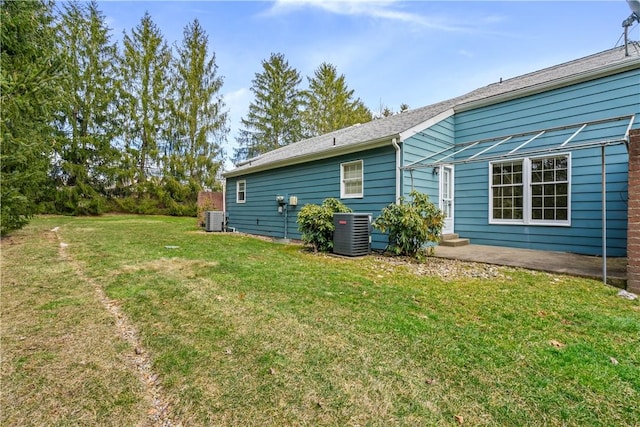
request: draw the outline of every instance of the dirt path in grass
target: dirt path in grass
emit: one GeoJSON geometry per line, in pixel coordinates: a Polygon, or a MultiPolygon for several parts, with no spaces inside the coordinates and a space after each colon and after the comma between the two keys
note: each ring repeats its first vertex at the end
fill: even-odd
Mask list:
{"type": "Polygon", "coordinates": [[[80,279],[92,286],[98,299],[114,319],[116,327],[121,338],[128,343],[134,349],[132,353],[126,355],[126,360],[143,384],[145,396],[149,406],[147,413],[148,425],[166,427],[181,426],[183,424],[172,419],[170,402],[164,395],[158,374],[153,371],[151,357],[143,346],[137,331],[115,301],[109,298],[100,284],[86,275],[79,262],[73,259],[67,250],[68,244],[63,242],[56,227],[51,230],[55,235],[59,244],[59,254],[62,259],[70,264],[80,279]]]}

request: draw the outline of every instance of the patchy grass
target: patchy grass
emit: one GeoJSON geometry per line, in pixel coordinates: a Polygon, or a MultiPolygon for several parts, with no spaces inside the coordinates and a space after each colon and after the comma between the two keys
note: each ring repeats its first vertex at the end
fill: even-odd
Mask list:
{"type": "MultiPolygon", "coordinates": [[[[96,299],[94,289],[80,280],[70,264],[60,260],[58,242],[47,221],[35,221],[34,225],[1,241],[2,279],[0,303],[2,323],[1,366],[0,424],[4,426],[57,425],[111,425],[116,426],[140,424],[146,417],[141,384],[126,365],[125,356],[130,350],[115,332],[113,320],[96,299]]],[[[67,221],[57,217],[56,222],[67,221]]]]}
{"type": "Polygon", "coordinates": [[[640,415],[640,304],[615,297],[617,290],[589,280],[504,268],[489,278],[444,279],[417,274],[414,267],[379,257],[347,259],[309,253],[296,246],[283,246],[245,236],[196,232],[194,219],[121,216],[97,218],[39,218],[11,243],[3,241],[2,337],[2,424],[64,424],[78,408],[86,408],[82,425],[135,424],[145,419],[146,407],[134,375],[122,363],[122,352],[132,352],[115,334],[112,321],[97,301],[92,289],[58,256],[57,242],[45,231],[57,226],[70,258],[85,278],[101,285],[136,327],[172,408],[172,420],[188,425],[598,425],[637,425],[640,415]],[[79,396],[64,390],[86,390],[90,392],[79,396]],[[99,385],[79,387],[78,382],[99,385]]]}

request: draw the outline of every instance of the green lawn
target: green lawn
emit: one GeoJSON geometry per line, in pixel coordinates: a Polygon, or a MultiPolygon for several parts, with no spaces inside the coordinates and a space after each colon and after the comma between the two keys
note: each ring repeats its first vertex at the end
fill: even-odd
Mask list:
{"type": "MultiPolygon", "coordinates": [[[[310,253],[296,245],[285,246],[237,234],[204,233],[195,227],[195,219],[124,216],[107,216],[99,218],[44,217],[2,242],[2,388],[0,425],[136,425],[150,418],[148,390],[127,361],[137,350],[118,335],[116,322],[96,293],[97,286],[117,305],[137,331],[142,351],[149,356],[174,425],[333,425],[337,426],[440,425],[638,425],[640,418],[640,302],[616,298],[617,291],[596,281],[504,268],[491,279],[469,278],[445,279],[417,274],[415,267],[377,257],[348,259],[310,253]],[[61,253],[59,242],[69,244],[61,253]]],[[[427,259],[433,269],[448,268],[446,261],[427,259]]]]}

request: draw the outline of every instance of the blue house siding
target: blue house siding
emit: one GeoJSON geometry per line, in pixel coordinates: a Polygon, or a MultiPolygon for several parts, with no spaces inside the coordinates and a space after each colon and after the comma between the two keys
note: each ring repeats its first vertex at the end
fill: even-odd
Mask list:
{"type": "MultiPolygon", "coordinates": [[[[407,139],[403,143],[403,165],[408,165],[420,161],[425,158],[429,157],[425,162],[435,161],[451,153],[453,148],[455,132],[454,125],[454,118],[452,116],[407,139]],[[437,155],[434,154],[451,147],[451,150],[437,155]]],[[[413,188],[414,189],[428,195],[431,201],[437,205],[439,198],[439,182],[438,175],[433,174],[433,168],[419,168],[410,172],[406,170],[403,171],[403,182],[402,195],[407,196],[413,188]]]]}
{"type": "MultiPolygon", "coordinates": [[[[534,249],[563,251],[595,255],[601,255],[602,250],[601,237],[601,213],[600,148],[577,151],[572,153],[571,218],[571,226],[505,225],[489,224],[489,167],[487,162],[456,166],[456,206],[455,229],[460,235],[471,239],[473,243],[534,249]],[[590,166],[595,160],[598,164],[590,166]]],[[[626,151],[623,145],[607,148],[607,231],[608,256],[624,256],[626,252],[627,182],[626,151]]]]}
{"type": "MultiPolygon", "coordinates": [[[[275,237],[284,237],[285,218],[277,212],[276,195],[296,195],[299,201],[298,208],[288,210],[288,237],[300,238],[295,220],[298,210],[306,203],[320,203],[328,197],[340,198],[340,163],[364,160],[364,198],[342,200],[357,211],[378,215],[383,207],[395,201],[396,191],[406,197],[412,189],[427,193],[435,204],[439,201],[439,175],[434,173],[433,163],[454,165],[455,213],[454,231],[476,243],[598,255],[602,253],[601,148],[597,146],[583,147],[591,143],[622,138],[632,114],[639,116],[633,128],[640,128],[640,71],[637,57],[625,58],[621,49],[614,49],[484,87],[463,96],[358,126],[353,126],[303,141],[253,159],[227,174],[227,209],[230,225],[241,231],[275,237]],[[523,160],[523,166],[529,167],[531,158],[564,154],[570,156],[570,217],[553,225],[535,225],[526,213],[520,224],[506,224],[490,219],[492,209],[489,202],[491,191],[490,161],[523,160]],[[390,139],[400,136],[401,157],[400,188],[396,189],[396,154],[390,139]],[[246,180],[246,204],[236,204],[236,184],[237,180],[246,180]],[[305,156],[316,156],[314,161],[297,165],[291,164],[305,156]],[[320,156],[330,156],[352,150],[360,152],[319,160],[320,156]],[[455,155],[441,162],[442,156],[461,150],[455,155]],[[559,152],[558,147],[570,137],[571,141],[559,152]],[[531,139],[542,129],[547,132],[531,139]],[[576,133],[583,123],[590,124],[576,133]]],[[[626,255],[628,154],[623,144],[606,146],[607,254],[617,256],[626,255]]],[[[375,248],[385,248],[387,237],[375,232],[373,242],[375,248]]],[[[525,178],[523,185],[525,207],[529,209],[531,187],[525,178]]],[[[508,190],[504,190],[503,200],[508,200],[508,190]]]]}
{"type": "MultiPolygon", "coordinates": [[[[388,146],[367,151],[244,175],[227,179],[226,192],[226,208],[229,218],[229,226],[243,232],[277,238],[284,237],[285,219],[283,214],[277,212],[276,195],[294,195],[298,197],[298,207],[288,209],[287,238],[301,239],[296,222],[298,211],[306,204],[321,204],[325,198],[340,198],[340,163],[363,160],[364,197],[356,199],[340,199],[356,212],[371,212],[375,220],[383,208],[395,200],[395,151],[390,142],[388,146]],[[240,180],[246,180],[246,202],[242,204],[236,203],[236,182],[240,180]]],[[[372,238],[372,247],[383,250],[387,243],[387,237],[375,231],[372,238]]]]}
{"type": "Polygon", "coordinates": [[[590,121],[638,112],[640,102],[638,92],[640,84],[640,70],[634,70],[604,78],[575,85],[474,110],[456,114],[456,143],[471,141],[497,135],[508,135],[514,133],[548,128],[566,124],[590,121]]]}
{"type": "MultiPolygon", "coordinates": [[[[547,250],[554,250],[593,255],[602,255],[601,210],[601,149],[595,148],[565,151],[571,155],[571,226],[507,225],[489,224],[489,166],[488,161],[456,165],[455,194],[456,198],[455,231],[464,237],[472,239],[473,243],[547,250]]],[[[501,136],[633,114],[640,114],[640,70],[636,70],[506,102],[456,114],[455,121],[456,142],[460,143],[501,136]]],[[[610,256],[626,256],[627,203],[627,176],[628,154],[624,145],[606,147],[607,179],[607,251],[610,256]]],[[[628,121],[589,126],[573,142],[620,138],[628,121]]],[[[518,151],[525,152],[530,149],[557,146],[574,132],[576,128],[544,135],[518,151]]],[[[534,135],[527,135],[496,147],[490,154],[506,153],[534,135]]],[[[486,146],[467,149],[464,155],[469,157],[486,146]]],[[[634,127],[640,127],[637,120],[634,127]]]]}

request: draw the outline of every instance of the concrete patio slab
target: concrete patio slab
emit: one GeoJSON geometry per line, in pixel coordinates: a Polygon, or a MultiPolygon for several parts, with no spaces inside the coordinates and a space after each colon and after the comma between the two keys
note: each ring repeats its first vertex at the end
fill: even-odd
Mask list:
{"type": "MultiPolygon", "coordinates": [[[[535,250],[471,244],[466,246],[454,247],[437,246],[434,253],[436,257],[516,267],[555,273],[559,273],[602,280],[603,276],[603,263],[601,257],[580,255],[570,253],[535,250]]],[[[613,258],[607,257],[607,283],[617,287],[626,288],[626,276],[627,258],[613,258]]]]}

